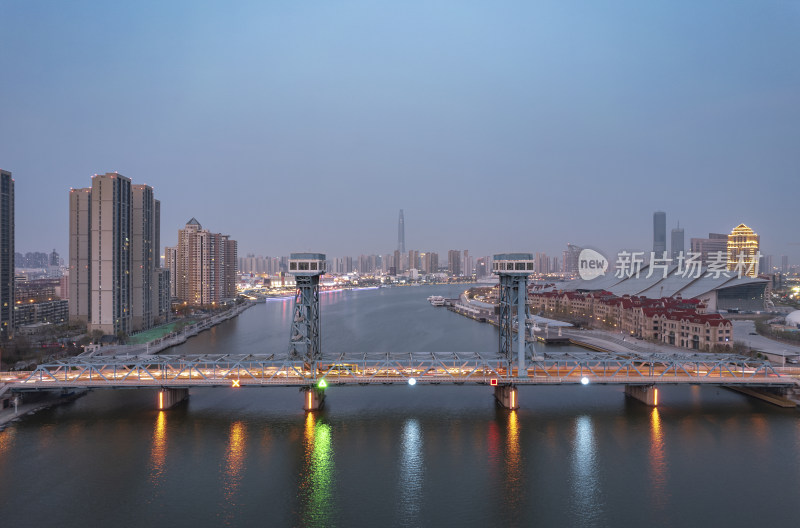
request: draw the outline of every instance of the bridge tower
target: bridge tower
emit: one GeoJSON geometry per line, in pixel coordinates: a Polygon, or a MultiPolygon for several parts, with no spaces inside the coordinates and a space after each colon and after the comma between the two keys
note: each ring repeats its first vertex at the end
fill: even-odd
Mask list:
{"type": "Polygon", "coordinates": [[[534,272],[534,264],[533,255],[529,253],[508,253],[493,255],[493,272],[499,276],[500,297],[499,302],[499,325],[500,329],[499,342],[499,353],[507,359],[510,367],[514,361],[514,314],[516,310],[518,325],[518,329],[516,341],[518,377],[527,377],[526,356],[533,356],[534,351],[533,343],[526,340],[529,313],[527,302],[527,288],[528,276],[534,272]]]}
{"type": "Polygon", "coordinates": [[[291,253],[289,263],[289,273],[295,276],[296,284],[296,289],[289,345],[289,357],[303,359],[307,370],[311,370],[316,379],[316,363],[321,357],[321,346],[319,312],[319,277],[325,273],[325,254],[317,253],[291,253]]]}

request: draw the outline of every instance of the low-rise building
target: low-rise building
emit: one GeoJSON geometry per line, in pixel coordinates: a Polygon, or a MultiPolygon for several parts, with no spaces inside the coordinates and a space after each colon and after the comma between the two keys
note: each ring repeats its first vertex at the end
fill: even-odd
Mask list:
{"type": "Polygon", "coordinates": [[[627,295],[618,297],[606,291],[587,293],[551,291],[547,292],[535,292],[529,295],[529,302],[532,308],[554,316],[558,314],[586,320],[590,325],[609,328],[627,335],[689,349],[706,351],[722,347],[729,348],[733,346],[733,336],[732,323],[718,314],[706,314],[706,306],[701,300],[667,297],[656,299],[627,295]]]}

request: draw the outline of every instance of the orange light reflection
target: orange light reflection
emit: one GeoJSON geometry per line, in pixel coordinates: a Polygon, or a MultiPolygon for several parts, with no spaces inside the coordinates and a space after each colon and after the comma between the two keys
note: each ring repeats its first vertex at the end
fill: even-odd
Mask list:
{"type": "Polygon", "coordinates": [[[166,413],[159,410],[156,422],[154,427],[152,445],[150,457],[150,482],[153,486],[157,486],[162,479],[165,469],[166,454],[167,446],[166,423],[166,413]]]}
{"type": "Polygon", "coordinates": [[[667,465],[665,452],[664,439],[660,415],[657,408],[653,408],[651,412],[651,437],[649,458],[650,460],[650,470],[651,488],[653,495],[653,503],[660,511],[666,508],[668,500],[666,489],[667,479],[667,465]]]}

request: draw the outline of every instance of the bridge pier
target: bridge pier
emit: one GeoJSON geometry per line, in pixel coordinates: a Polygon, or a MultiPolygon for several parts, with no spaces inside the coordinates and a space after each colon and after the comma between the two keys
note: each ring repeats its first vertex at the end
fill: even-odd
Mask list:
{"type": "Polygon", "coordinates": [[[498,385],[494,387],[494,395],[498,403],[503,407],[510,410],[514,410],[519,408],[519,405],[517,389],[514,385],[498,385]]]}
{"type": "Polygon", "coordinates": [[[158,393],[158,410],[166,410],[171,408],[188,398],[189,394],[188,388],[162,388],[158,393]]]}
{"type": "Polygon", "coordinates": [[[304,387],[300,389],[303,393],[304,401],[304,410],[308,412],[320,410],[324,404],[325,398],[325,394],[324,390],[317,387],[304,387]]]}
{"type": "Polygon", "coordinates": [[[658,389],[653,385],[646,386],[644,385],[625,385],[625,395],[633,398],[649,406],[658,406],[658,389]]]}

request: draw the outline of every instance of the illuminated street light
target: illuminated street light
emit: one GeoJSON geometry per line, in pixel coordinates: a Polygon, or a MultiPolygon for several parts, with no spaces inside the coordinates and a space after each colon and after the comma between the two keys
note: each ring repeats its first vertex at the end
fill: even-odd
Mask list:
{"type": "Polygon", "coordinates": [[[416,383],[416,379],[412,377],[413,378],[409,378],[408,383],[410,386],[414,386],[416,383]]]}
{"type": "Polygon", "coordinates": [[[585,376],[581,378],[581,384],[586,385],[590,384],[589,383],[589,379],[585,376]]]}

